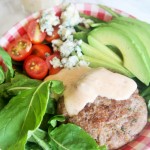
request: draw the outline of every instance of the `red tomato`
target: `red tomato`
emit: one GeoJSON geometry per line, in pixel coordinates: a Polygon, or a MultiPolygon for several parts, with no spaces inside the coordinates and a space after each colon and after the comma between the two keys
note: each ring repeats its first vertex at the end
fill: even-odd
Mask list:
{"type": "Polygon", "coordinates": [[[59,68],[52,68],[54,67],[50,68],[49,73],[51,75],[57,74],[62,68],[58,67],[59,68]]]}
{"type": "Polygon", "coordinates": [[[40,26],[38,22],[36,21],[38,20],[31,20],[33,21],[29,22],[27,29],[27,33],[30,39],[33,44],[37,44],[43,42],[46,36],[46,33],[41,31],[40,28],[40,26]]]}
{"type": "Polygon", "coordinates": [[[24,68],[27,74],[28,75],[32,78],[37,79],[42,79],[47,75],[48,69],[47,63],[42,59],[39,57],[34,55],[30,55],[24,62],[24,68]]]}
{"type": "Polygon", "coordinates": [[[47,57],[46,61],[49,68],[49,74],[54,75],[52,74],[57,74],[62,68],[61,67],[53,68],[53,67],[50,63],[51,60],[55,57],[60,58],[60,55],[58,53],[54,53],[54,54],[48,57],[47,57]]]}
{"type": "Polygon", "coordinates": [[[57,39],[60,37],[58,33],[59,28],[57,27],[56,26],[53,32],[52,36],[48,36],[48,34],[45,39],[47,42],[51,42],[52,40],[57,39]]]}
{"type": "Polygon", "coordinates": [[[18,61],[23,61],[26,57],[30,55],[32,50],[31,51],[32,44],[28,39],[24,38],[20,38],[12,42],[9,46],[7,51],[13,60],[18,61]]]}
{"type": "Polygon", "coordinates": [[[32,48],[32,54],[33,54],[43,59],[47,59],[45,58],[49,56],[52,54],[52,51],[50,47],[44,44],[35,44],[37,45],[33,45],[32,48]]]}

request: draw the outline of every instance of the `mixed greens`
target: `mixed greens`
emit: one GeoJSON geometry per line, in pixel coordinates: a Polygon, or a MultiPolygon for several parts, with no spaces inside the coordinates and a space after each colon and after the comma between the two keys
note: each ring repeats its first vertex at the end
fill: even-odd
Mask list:
{"type": "MultiPolygon", "coordinates": [[[[56,111],[57,99],[63,94],[64,88],[62,81],[47,81],[43,82],[40,80],[32,79],[28,77],[23,73],[18,70],[18,68],[13,68],[12,61],[7,52],[0,48],[0,149],[5,150],[5,149],[12,150],[20,150],[24,149],[28,150],[32,149],[37,150],[41,149],[48,150],[64,150],[68,149],[73,150],[84,150],[88,149],[93,150],[106,150],[107,146],[99,146],[91,136],[78,126],[70,123],[65,123],[66,118],[61,115],[57,115],[56,111]]],[[[137,20],[124,17],[116,13],[107,7],[101,6],[102,7],[112,14],[113,18],[112,22],[105,22],[94,17],[83,14],[79,14],[84,18],[91,19],[94,23],[90,28],[86,29],[81,25],[75,26],[74,39],[80,40],[82,39],[81,49],[83,54],[79,59],[89,62],[91,67],[104,67],[113,71],[118,72],[132,78],[137,82],[140,93],[145,99],[150,113],[150,93],[149,80],[150,82],[149,73],[149,61],[148,55],[150,52],[143,49],[144,51],[139,59],[135,59],[136,55],[127,54],[130,58],[124,58],[126,53],[118,51],[117,45],[105,41],[101,41],[98,39],[104,39],[104,34],[100,33],[112,32],[113,33],[116,28],[122,33],[129,35],[132,29],[136,31],[139,25],[145,26],[148,29],[150,25],[137,20]],[[139,75],[141,68],[147,66],[143,73],[144,77],[139,75]],[[128,32],[124,31],[126,29],[125,24],[131,26],[134,25],[128,32]],[[126,65],[125,61],[128,61],[132,64],[133,59],[135,64],[132,68],[130,64],[126,65]],[[140,61],[144,63],[140,66],[142,67],[137,66],[135,62],[140,61]],[[124,20],[125,25],[121,25],[124,20]]],[[[133,39],[139,42],[140,40],[133,36],[133,39]]],[[[147,34],[142,38],[147,40],[147,34]]],[[[143,40],[142,43],[147,43],[143,40]]],[[[149,47],[148,43],[146,47],[149,47]]]]}
{"type": "Polygon", "coordinates": [[[102,149],[96,144],[95,140],[90,137],[84,130],[77,126],[72,124],[65,124],[58,126],[59,124],[56,122],[65,122],[64,116],[56,115],[56,100],[53,99],[54,95],[60,96],[63,92],[64,88],[62,82],[58,81],[52,81],[42,82],[38,80],[28,78],[27,76],[20,74],[16,72],[14,78],[12,78],[10,82],[6,82],[0,85],[0,102],[1,106],[0,117],[0,148],[5,150],[6,149],[15,149],[17,150],[24,149],[26,144],[26,149],[30,149],[31,147],[34,149],[47,149],[45,150],[52,149],[80,149],[82,144],[82,149],[89,149],[87,148],[96,149],[102,149]]]}

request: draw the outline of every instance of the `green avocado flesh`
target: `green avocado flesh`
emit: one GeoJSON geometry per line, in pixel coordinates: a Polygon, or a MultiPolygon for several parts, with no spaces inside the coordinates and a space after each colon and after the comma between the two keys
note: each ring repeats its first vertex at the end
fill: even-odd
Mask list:
{"type": "MultiPolygon", "coordinates": [[[[119,24],[114,22],[111,23],[109,25],[118,29],[119,30],[123,31],[125,35],[127,35],[130,39],[134,45],[137,50],[137,54],[138,53],[140,54],[143,61],[145,65],[144,65],[147,70],[149,77],[150,80],[150,68],[149,66],[150,62],[150,58],[147,50],[145,44],[146,44],[142,37],[143,36],[141,36],[137,33],[141,33],[136,31],[137,32],[132,31],[136,28],[134,26],[134,29],[131,29],[130,27],[123,24],[119,24]]],[[[149,47],[150,47],[150,46],[148,43],[149,47]]]]}
{"type": "Polygon", "coordinates": [[[109,62],[102,60],[94,58],[96,57],[92,57],[84,55],[80,58],[90,63],[90,65],[89,66],[93,68],[102,67],[106,68],[115,72],[117,72],[121,74],[125,75],[132,78],[133,77],[134,77],[127,69],[121,66],[117,67],[119,66],[113,65],[111,63],[107,63],[109,62]]]}
{"type": "Polygon", "coordinates": [[[146,51],[148,54],[149,60],[150,58],[150,25],[146,24],[148,23],[143,23],[140,21],[136,22],[138,21],[134,19],[129,19],[129,21],[124,21],[117,19],[115,19],[112,21],[118,24],[124,25],[124,26],[128,27],[128,29],[132,30],[133,33],[137,36],[138,36],[138,37],[144,45],[146,49],[146,51]],[[128,22],[131,20],[133,22],[128,22]]]}
{"type": "Polygon", "coordinates": [[[115,20],[120,20],[118,21],[126,22],[131,25],[137,25],[141,27],[142,28],[146,29],[146,33],[147,31],[150,35],[150,24],[147,23],[136,19],[134,18],[129,18],[122,16],[115,18],[115,20]]]}
{"type": "Polygon", "coordinates": [[[90,45],[96,49],[100,52],[109,57],[109,60],[111,57],[111,60],[115,61],[121,64],[123,63],[120,57],[109,48],[103,44],[99,41],[98,41],[94,38],[92,36],[88,36],[88,41],[89,45],[90,45]]]}
{"type": "Polygon", "coordinates": [[[119,66],[117,67],[121,66],[122,67],[120,64],[120,61],[119,63],[113,59],[109,59],[112,57],[110,57],[104,53],[93,47],[83,42],[81,45],[81,48],[84,55],[94,57],[94,58],[109,62],[109,63],[119,66]]]}
{"type": "Polygon", "coordinates": [[[147,85],[149,84],[150,80],[150,75],[146,63],[145,65],[147,59],[147,55],[146,57],[145,54],[140,52],[140,49],[142,44],[136,43],[133,42],[140,42],[140,40],[134,36],[131,36],[130,38],[129,32],[125,31],[127,29],[120,29],[108,24],[108,25],[100,27],[97,28],[90,32],[89,35],[90,36],[94,38],[101,43],[105,45],[112,45],[116,47],[121,51],[123,58],[123,64],[125,68],[126,68],[141,81],[147,85]],[[134,38],[134,40],[131,39],[134,38]],[[145,56],[146,58],[144,58],[145,56]]]}

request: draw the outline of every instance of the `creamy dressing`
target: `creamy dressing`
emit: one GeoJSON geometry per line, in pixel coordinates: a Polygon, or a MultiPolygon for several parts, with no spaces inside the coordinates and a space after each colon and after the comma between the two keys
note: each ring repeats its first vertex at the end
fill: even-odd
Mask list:
{"type": "Polygon", "coordinates": [[[63,81],[63,83],[65,87],[66,91],[67,89],[71,89],[69,88],[73,86],[71,85],[75,85],[80,78],[92,69],[86,66],[82,66],[80,67],[75,67],[70,69],[66,68],[63,69],[58,73],[54,75],[50,75],[44,79],[46,80],[44,81],[51,80],[58,80],[63,81]]]}
{"type": "Polygon", "coordinates": [[[83,75],[82,76],[78,81],[74,83],[74,85],[68,87],[64,92],[64,100],[65,106],[67,111],[70,116],[75,115],[76,115],[84,108],[87,103],[93,103],[97,96],[105,97],[109,99],[118,100],[125,100],[129,98],[134,93],[137,88],[137,84],[131,79],[127,77],[117,73],[114,73],[103,68],[99,69],[93,69],[87,73],[83,75]]]}

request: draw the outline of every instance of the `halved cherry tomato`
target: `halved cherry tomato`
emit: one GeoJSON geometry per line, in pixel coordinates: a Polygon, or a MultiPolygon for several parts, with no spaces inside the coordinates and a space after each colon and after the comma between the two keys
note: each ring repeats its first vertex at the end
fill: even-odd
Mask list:
{"type": "Polygon", "coordinates": [[[27,29],[27,33],[32,43],[35,44],[42,43],[44,40],[46,36],[46,33],[41,31],[40,28],[40,26],[38,22],[36,21],[38,20],[31,20],[33,21],[29,22],[27,29]]]}
{"type": "Polygon", "coordinates": [[[18,61],[23,61],[26,57],[30,55],[32,50],[31,51],[32,43],[26,38],[20,38],[12,42],[9,46],[7,51],[13,60],[18,61]]]}
{"type": "Polygon", "coordinates": [[[29,58],[28,56],[24,62],[24,68],[27,74],[28,75],[32,78],[37,79],[42,79],[46,76],[48,72],[48,68],[47,64],[43,59],[39,57],[34,55],[30,55],[29,58]]]}
{"type": "Polygon", "coordinates": [[[54,57],[56,57],[60,59],[60,57],[59,53],[54,53],[54,54],[46,58],[46,61],[49,68],[49,74],[54,75],[52,74],[57,74],[62,68],[61,67],[53,68],[53,67],[50,62],[54,57]]]}
{"type": "Polygon", "coordinates": [[[54,67],[50,68],[49,73],[51,75],[57,74],[62,68],[58,67],[59,68],[52,68],[54,67]]]}
{"type": "Polygon", "coordinates": [[[57,27],[55,27],[53,32],[52,35],[52,36],[47,35],[45,39],[47,42],[51,42],[52,40],[57,39],[60,37],[58,33],[59,28],[57,27]]]}
{"type": "Polygon", "coordinates": [[[35,44],[37,45],[33,45],[32,48],[32,54],[37,56],[43,59],[47,59],[45,58],[49,56],[52,54],[52,49],[48,46],[44,44],[35,44]]]}

